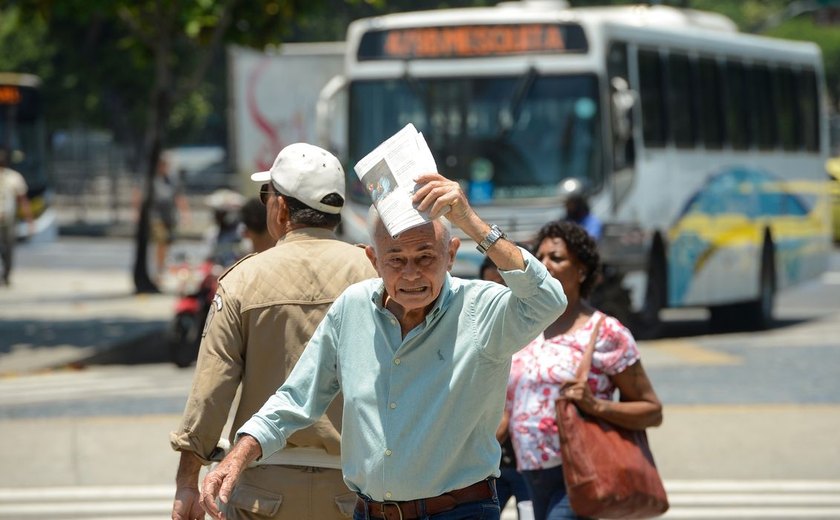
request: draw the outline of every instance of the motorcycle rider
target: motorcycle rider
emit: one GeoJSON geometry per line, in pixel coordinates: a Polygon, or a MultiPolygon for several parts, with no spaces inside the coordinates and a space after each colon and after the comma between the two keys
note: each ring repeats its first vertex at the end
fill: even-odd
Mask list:
{"type": "Polygon", "coordinates": [[[227,268],[244,255],[241,230],[240,211],[245,201],[245,197],[231,189],[217,189],[205,199],[205,203],[213,212],[214,227],[209,230],[205,238],[208,252],[207,258],[216,264],[227,268]]]}

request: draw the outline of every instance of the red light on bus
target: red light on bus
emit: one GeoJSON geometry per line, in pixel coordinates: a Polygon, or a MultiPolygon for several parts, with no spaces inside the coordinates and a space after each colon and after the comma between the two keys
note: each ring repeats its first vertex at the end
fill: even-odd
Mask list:
{"type": "Polygon", "coordinates": [[[22,98],[19,88],[15,86],[0,86],[0,104],[12,105],[16,105],[20,103],[22,98]]]}

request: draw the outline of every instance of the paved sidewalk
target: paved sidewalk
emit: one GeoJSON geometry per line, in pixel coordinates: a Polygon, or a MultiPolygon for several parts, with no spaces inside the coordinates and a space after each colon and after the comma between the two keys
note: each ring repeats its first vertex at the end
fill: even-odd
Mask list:
{"type": "MultiPolygon", "coordinates": [[[[163,334],[173,315],[175,297],[167,282],[162,289],[167,294],[135,295],[130,263],[120,269],[62,269],[50,265],[49,270],[26,265],[22,246],[17,252],[11,287],[0,286],[0,376],[45,370],[67,365],[120,362],[130,364],[169,361],[163,334]]],[[[78,208],[56,206],[56,214],[61,237],[80,237],[106,240],[113,239],[133,241],[136,230],[132,207],[122,207],[117,214],[104,207],[78,208]]],[[[199,242],[212,224],[210,210],[204,203],[204,195],[189,196],[190,220],[180,227],[178,240],[173,251],[189,241],[199,242]]],[[[63,260],[56,256],[55,265],[60,266],[63,260]]]]}
{"type": "Polygon", "coordinates": [[[28,268],[22,265],[15,268],[11,287],[0,287],[0,377],[23,372],[31,372],[93,361],[108,362],[118,354],[121,360],[128,363],[167,361],[163,333],[173,314],[175,296],[171,294],[135,295],[130,272],[123,270],[64,270],[28,268]]]}

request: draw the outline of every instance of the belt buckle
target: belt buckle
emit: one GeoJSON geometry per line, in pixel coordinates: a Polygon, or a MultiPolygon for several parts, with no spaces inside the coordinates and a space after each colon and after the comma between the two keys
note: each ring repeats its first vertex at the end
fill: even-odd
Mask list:
{"type": "Polygon", "coordinates": [[[396,508],[398,512],[399,516],[398,515],[399,520],[404,520],[403,513],[400,506],[398,502],[392,501],[384,501],[386,502],[381,502],[380,507],[380,513],[383,518],[387,520],[388,518],[386,511],[386,506],[392,506],[396,508]]]}

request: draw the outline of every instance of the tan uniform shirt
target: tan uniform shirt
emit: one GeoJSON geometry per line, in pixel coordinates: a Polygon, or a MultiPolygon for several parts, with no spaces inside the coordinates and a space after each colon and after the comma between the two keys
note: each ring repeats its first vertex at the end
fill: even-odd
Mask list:
{"type": "MultiPolygon", "coordinates": [[[[227,419],[238,385],[242,383],[241,397],[233,419],[230,442],[239,427],[257,411],[285,380],[302,353],[305,345],[333,302],[347,286],[364,279],[375,277],[376,273],[362,248],[339,241],[332,232],[324,229],[306,228],[290,232],[273,247],[259,254],[250,256],[237,263],[220,278],[217,294],[207,319],[191,390],[180,429],[169,435],[172,449],[192,451],[206,463],[215,449],[227,419]]],[[[318,423],[294,434],[289,440],[289,446],[319,448],[334,456],[340,453],[341,399],[336,399],[318,423]]]]}

